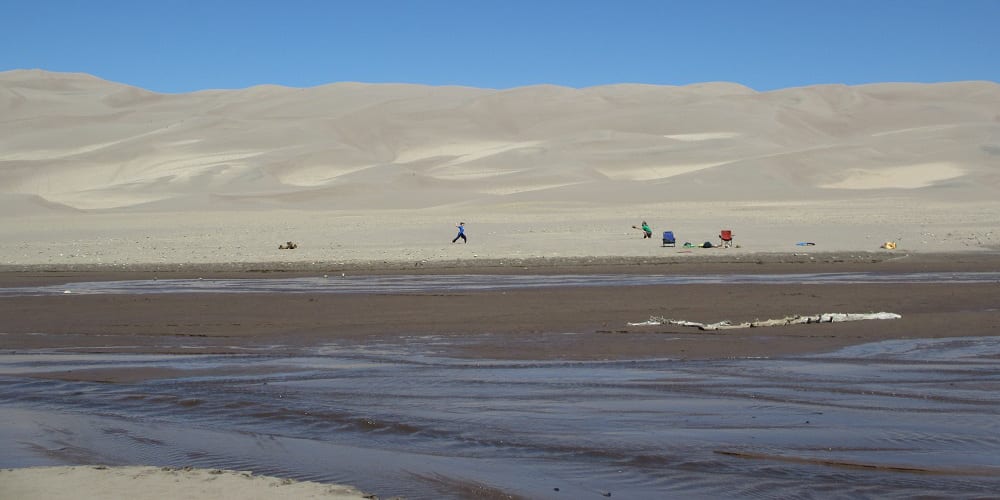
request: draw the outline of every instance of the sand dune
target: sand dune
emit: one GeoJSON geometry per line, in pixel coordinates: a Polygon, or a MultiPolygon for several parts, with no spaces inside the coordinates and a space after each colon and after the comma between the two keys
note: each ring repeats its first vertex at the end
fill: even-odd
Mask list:
{"type": "Polygon", "coordinates": [[[702,141],[718,139],[729,139],[740,136],[741,134],[734,132],[704,132],[700,133],[679,134],[665,135],[664,137],[675,140],[686,141],[702,141]]]}
{"type": "Polygon", "coordinates": [[[827,188],[842,189],[915,189],[931,186],[938,182],[963,176],[965,171],[956,165],[948,163],[926,163],[894,167],[889,167],[878,170],[850,169],[844,172],[845,178],[838,182],[822,186],[827,188]]]}
{"type": "MultiPolygon", "coordinates": [[[[0,72],[0,178],[3,192],[38,196],[48,201],[85,209],[117,208],[203,192],[277,195],[324,187],[341,187],[340,196],[350,196],[352,186],[365,198],[373,195],[364,185],[372,181],[403,205],[416,177],[424,185],[463,193],[471,201],[479,194],[508,194],[604,181],[667,182],[682,174],[693,181],[715,169],[768,169],[762,180],[779,180],[793,190],[790,199],[809,191],[838,190],[924,189],[955,178],[971,178],[980,189],[996,190],[1000,185],[990,181],[1000,159],[1000,85],[986,81],[931,85],[891,84],[857,86],[827,85],[759,93],[735,84],[715,83],[678,87],[619,85],[576,90],[551,85],[499,90],[409,85],[336,84],[304,89],[267,86],[166,96],[84,75],[28,71],[0,72]],[[919,182],[912,179],[916,171],[905,165],[922,165],[919,182]],[[379,179],[367,178],[376,166],[379,179]]],[[[689,189],[700,183],[690,182],[680,194],[694,200],[711,193],[711,177],[701,177],[704,189],[689,189]]],[[[608,201],[636,202],[625,190],[606,190],[608,201]]]]}
{"type": "MultiPolygon", "coordinates": [[[[760,221],[761,212],[745,211],[764,202],[786,203],[818,215],[827,206],[901,207],[889,225],[913,225],[926,205],[957,207],[955,214],[979,214],[961,223],[991,232],[1000,192],[1000,85],[991,81],[920,84],[826,85],[759,92],[733,83],[708,83],[681,87],[623,84],[580,89],[543,85],[502,90],[396,84],[338,83],[303,89],[266,85],[237,90],[209,90],[185,94],[159,94],[86,75],[17,70],[0,73],[0,200],[12,235],[19,237],[29,217],[67,216],[83,224],[82,215],[159,213],[163,225],[185,224],[189,213],[246,213],[244,220],[227,220],[235,227],[254,227],[258,210],[286,210],[305,222],[315,214],[378,210],[398,225],[420,225],[415,216],[445,217],[445,233],[455,219],[503,217],[512,224],[555,213],[580,232],[681,214],[717,225],[740,226],[760,221]]],[[[831,212],[812,221],[819,227],[839,218],[831,212]]],[[[561,251],[539,247],[525,250],[539,255],[561,251]]]]}

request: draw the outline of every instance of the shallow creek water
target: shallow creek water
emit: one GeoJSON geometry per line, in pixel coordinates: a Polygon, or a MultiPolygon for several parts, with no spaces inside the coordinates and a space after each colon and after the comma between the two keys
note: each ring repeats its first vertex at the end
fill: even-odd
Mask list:
{"type": "Polygon", "coordinates": [[[5,354],[0,357],[0,417],[3,467],[69,463],[148,464],[238,469],[302,479],[350,483],[370,492],[414,498],[468,498],[499,492],[531,498],[602,498],[728,497],[984,497],[1000,491],[1000,337],[892,341],[851,347],[831,354],[781,359],[740,359],[712,361],[528,362],[472,361],[435,357],[439,337],[401,337],[395,342],[361,346],[328,345],[304,355],[163,356],[53,353],[5,354]],[[111,368],[146,374],[129,383],[71,382],[33,377],[41,372],[59,370],[98,371],[111,368]]]}
{"type": "MultiPolygon", "coordinates": [[[[331,344],[305,349],[276,346],[237,346],[244,354],[214,355],[95,354],[61,350],[0,353],[0,467],[64,464],[144,464],[234,469],[301,479],[348,483],[383,497],[430,498],[671,498],[990,497],[1000,490],[1000,337],[898,340],[849,347],[829,354],[769,359],[588,361],[507,361],[454,359],[442,354],[458,344],[482,342],[485,335],[462,337],[412,336],[402,332],[375,342],[331,344]],[[118,382],[101,381],[113,370],[118,382]],[[72,369],[74,377],[52,375],[72,369]]],[[[936,273],[915,275],[846,274],[758,276],[447,276],[302,278],[270,280],[170,280],[88,283],[0,290],[0,296],[65,293],[302,292],[370,293],[543,286],[735,282],[759,283],[997,281],[1000,273],[936,273]]],[[[570,332],[538,335],[540,344],[570,332]]]]}

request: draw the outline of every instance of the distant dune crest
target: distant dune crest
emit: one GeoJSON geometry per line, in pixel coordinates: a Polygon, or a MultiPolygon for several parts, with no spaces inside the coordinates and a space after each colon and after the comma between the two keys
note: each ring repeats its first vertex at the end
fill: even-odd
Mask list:
{"type": "Polygon", "coordinates": [[[31,211],[160,207],[178,210],[254,205],[326,208],[361,207],[422,208],[446,204],[532,201],[631,203],[725,199],[789,200],[901,195],[987,200],[1000,198],[1000,84],[992,82],[917,84],[826,85],[760,92],[735,84],[720,82],[678,87],[626,84],[577,89],[546,85],[500,90],[396,84],[339,83],[304,89],[269,86],[168,95],[110,82],[88,75],[21,70],[0,73],[0,204],[31,211]]]}

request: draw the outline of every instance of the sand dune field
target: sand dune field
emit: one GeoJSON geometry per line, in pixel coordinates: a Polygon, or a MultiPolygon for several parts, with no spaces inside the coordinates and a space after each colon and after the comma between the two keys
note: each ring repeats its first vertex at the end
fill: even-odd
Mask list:
{"type": "Polygon", "coordinates": [[[681,242],[717,241],[720,228],[734,229],[739,247],[727,252],[795,252],[803,242],[817,243],[812,250],[873,251],[892,239],[907,253],[1000,250],[1000,85],[990,82],[919,84],[828,85],[759,92],[733,83],[712,83],[684,86],[615,85],[578,89],[542,85],[502,90],[393,84],[336,83],[308,89],[270,86],[164,95],[80,74],[19,70],[0,74],[0,265],[128,264],[170,262],[230,262],[469,259],[566,256],[696,256],[700,253],[659,247],[659,231],[673,230],[681,242]],[[467,221],[470,245],[451,245],[455,223],[467,221]],[[630,226],[649,220],[657,236],[651,244],[630,226]],[[289,239],[301,244],[293,253],[276,248],[289,239]]]}

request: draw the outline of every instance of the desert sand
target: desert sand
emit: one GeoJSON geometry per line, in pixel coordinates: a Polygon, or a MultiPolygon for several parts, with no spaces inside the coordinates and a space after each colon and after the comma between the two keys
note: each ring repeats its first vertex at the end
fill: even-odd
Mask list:
{"type": "MultiPolygon", "coordinates": [[[[726,82],[684,86],[617,85],[578,89],[543,85],[505,90],[392,84],[339,83],[310,88],[265,87],[163,95],[85,75],[17,69],[0,76],[0,285],[19,286],[111,279],[314,276],[324,273],[719,273],[996,271],[1000,239],[1000,87],[995,81],[918,84],[827,85],[762,92],[726,82]],[[733,248],[684,248],[683,243],[717,243],[722,228],[736,233],[733,248]],[[466,222],[469,244],[451,244],[458,222],[466,222]],[[652,241],[631,227],[645,220],[654,228],[652,241]],[[674,231],[679,245],[662,247],[660,232],[674,231]],[[287,240],[298,243],[295,250],[278,249],[287,240]]],[[[687,287],[684,295],[660,286],[432,295],[294,296],[272,294],[234,302],[221,295],[44,297],[6,297],[0,300],[4,350],[65,349],[104,352],[122,344],[131,352],[175,352],[182,347],[208,353],[279,339],[296,349],[327,341],[330,331],[359,342],[400,331],[456,335],[488,331],[504,335],[448,354],[476,358],[611,359],[662,356],[693,359],[817,352],[855,343],[906,337],[997,335],[996,284],[687,287]],[[799,325],[750,336],[729,334],[707,336],[665,327],[627,327],[625,323],[674,312],[697,322],[877,310],[901,313],[903,319],[878,326],[799,325]],[[572,330],[588,335],[586,344],[533,342],[538,333],[572,330]],[[317,314],[331,308],[350,313],[333,316],[317,314]],[[657,342],[666,333],[679,342],[657,342]]],[[[101,486],[135,474],[132,469],[77,469],[0,471],[0,492],[21,487],[38,473],[53,487],[79,483],[74,474],[102,474],[101,486]]],[[[222,480],[246,483],[271,480],[199,471],[156,471],[150,476],[164,482],[188,475],[205,499],[222,480]]],[[[69,380],[125,383],[155,374],[115,372],[54,374],[69,380]]],[[[355,499],[355,490],[334,492],[355,499]]]]}

